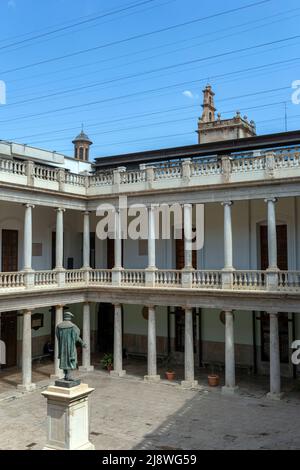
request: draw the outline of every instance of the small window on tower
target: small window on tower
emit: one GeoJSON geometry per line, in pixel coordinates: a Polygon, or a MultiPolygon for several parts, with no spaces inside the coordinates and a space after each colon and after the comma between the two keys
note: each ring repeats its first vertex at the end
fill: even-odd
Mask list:
{"type": "Polygon", "coordinates": [[[212,104],[212,97],[210,95],[209,99],[209,103],[212,104]]]}
{"type": "Polygon", "coordinates": [[[82,160],[84,159],[84,151],[83,147],[80,147],[79,150],[79,159],[82,160]]]}
{"type": "Polygon", "coordinates": [[[85,160],[88,161],[89,159],[89,150],[87,147],[85,150],[85,160]]]}
{"type": "Polygon", "coordinates": [[[212,113],[210,111],[209,116],[209,121],[213,120],[212,119],[212,113]]]}

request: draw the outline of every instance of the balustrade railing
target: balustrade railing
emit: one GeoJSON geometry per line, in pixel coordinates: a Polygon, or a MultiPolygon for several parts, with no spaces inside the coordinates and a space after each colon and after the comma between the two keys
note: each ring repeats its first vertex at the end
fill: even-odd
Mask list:
{"type": "Polygon", "coordinates": [[[222,170],[221,162],[217,161],[213,161],[211,162],[198,162],[192,163],[191,168],[191,175],[193,176],[197,176],[216,175],[221,174],[222,170]]]}
{"type": "Polygon", "coordinates": [[[30,161],[26,162],[4,158],[0,158],[0,172],[6,172],[15,175],[27,176],[29,186],[35,178],[38,186],[38,180],[60,183],[57,189],[64,191],[64,183],[74,186],[90,188],[112,186],[116,181],[121,185],[133,185],[147,182],[148,178],[151,183],[166,180],[175,179],[184,179],[190,176],[195,178],[204,176],[219,175],[225,173],[227,178],[230,174],[254,173],[256,171],[267,170],[272,176],[272,171],[276,170],[294,168],[300,168],[300,147],[289,147],[291,148],[269,150],[258,153],[245,152],[229,155],[230,159],[226,163],[224,167],[220,158],[216,158],[216,156],[204,158],[192,158],[190,162],[177,160],[170,162],[157,163],[152,165],[153,170],[147,173],[147,168],[136,170],[127,170],[123,169],[118,174],[118,179],[114,181],[114,172],[105,170],[91,175],[85,174],[77,174],[57,168],[53,168],[36,164],[30,161]]]}
{"type": "Polygon", "coordinates": [[[93,175],[89,176],[89,186],[93,187],[98,186],[105,186],[112,185],[113,181],[113,173],[111,172],[100,172],[93,175]]]}
{"type": "Polygon", "coordinates": [[[37,271],[35,272],[34,273],[34,284],[37,286],[47,286],[52,285],[57,283],[56,272],[54,271],[37,271]]]}
{"type": "Polygon", "coordinates": [[[96,269],[89,271],[89,282],[92,284],[111,284],[112,280],[112,271],[108,269],[96,269]]]}
{"type": "Polygon", "coordinates": [[[69,270],[65,271],[65,280],[66,284],[83,283],[85,280],[85,271],[83,270],[69,270]]]}
{"type": "Polygon", "coordinates": [[[35,165],[34,166],[34,176],[35,178],[49,181],[57,181],[57,176],[58,170],[56,169],[51,169],[46,167],[35,165]]]}
{"type": "Polygon", "coordinates": [[[120,175],[120,183],[123,184],[132,184],[146,181],[146,174],[145,170],[136,170],[138,171],[134,171],[122,172],[120,175]]]}
{"type": "Polygon", "coordinates": [[[65,175],[65,183],[73,185],[80,186],[84,187],[86,184],[87,175],[83,175],[72,173],[66,172],[65,175]]]}
{"type": "Polygon", "coordinates": [[[13,288],[24,287],[25,285],[24,278],[24,274],[19,272],[7,272],[5,273],[0,273],[0,288],[13,288]]]}
{"type": "Polygon", "coordinates": [[[221,278],[222,274],[221,271],[203,270],[196,270],[192,272],[192,284],[193,288],[221,288],[221,278]]]}
{"type": "Polygon", "coordinates": [[[160,270],[162,269],[155,271],[155,284],[158,286],[180,286],[181,284],[181,271],[179,270],[160,270]]]}
{"type": "MultiPolygon", "coordinates": [[[[28,284],[26,280],[26,275],[31,273],[18,272],[0,273],[0,289],[19,288],[31,288],[45,286],[54,287],[60,285],[60,273],[49,270],[33,272],[33,281],[28,284]]],[[[63,283],[70,286],[78,284],[91,285],[91,286],[102,285],[114,285],[112,276],[113,270],[107,269],[93,269],[89,270],[79,269],[64,271],[63,283]]],[[[254,290],[261,291],[268,290],[267,279],[267,272],[259,270],[234,270],[232,273],[232,290],[254,290]]],[[[191,272],[193,289],[222,289],[222,270],[196,270],[191,272]]],[[[155,273],[154,287],[167,287],[180,288],[183,282],[181,270],[169,269],[158,269],[155,273]]],[[[278,271],[278,287],[274,290],[283,291],[296,292],[300,291],[300,271],[278,271]]],[[[121,271],[121,285],[128,286],[146,286],[146,270],[140,269],[125,269],[121,271]]]]}
{"type": "Polygon", "coordinates": [[[234,270],[233,273],[233,288],[238,289],[261,289],[265,288],[266,278],[265,271],[253,270],[234,270]]]}
{"type": "Polygon", "coordinates": [[[10,160],[4,159],[0,159],[0,171],[8,172],[19,175],[25,175],[26,173],[26,164],[21,162],[10,160]]]}
{"type": "Polygon", "coordinates": [[[289,290],[293,289],[294,290],[299,289],[300,291],[300,271],[279,271],[278,276],[278,289],[281,290],[289,290]]]}
{"type": "Polygon", "coordinates": [[[121,284],[126,285],[133,285],[131,286],[140,285],[144,285],[145,283],[145,270],[132,270],[126,269],[121,272],[121,284]]]}

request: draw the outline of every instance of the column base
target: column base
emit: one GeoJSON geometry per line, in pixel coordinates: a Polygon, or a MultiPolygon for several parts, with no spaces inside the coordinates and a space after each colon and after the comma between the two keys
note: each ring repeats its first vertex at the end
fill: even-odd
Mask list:
{"type": "Polygon", "coordinates": [[[126,370],[117,371],[113,370],[111,370],[109,375],[112,377],[124,377],[126,374],[126,370]]]}
{"type": "MultiPolygon", "coordinates": [[[[95,450],[95,446],[90,442],[86,444],[73,450],[79,451],[82,450],[95,450]]],[[[49,446],[45,446],[42,450],[50,451],[65,450],[65,449],[58,448],[49,446]]]]}
{"type": "Polygon", "coordinates": [[[144,381],[147,382],[158,383],[160,380],[160,375],[145,375],[144,377],[144,381]]]}
{"type": "Polygon", "coordinates": [[[36,388],[36,384],[32,383],[28,384],[25,384],[27,385],[21,384],[17,385],[17,389],[21,391],[29,391],[27,392],[34,391],[36,388]]]}
{"type": "Polygon", "coordinates": [[[92,365],[88,366],[79,366],[79,371],[82,372],[89,372],[94,371],[94,366],[92,365]]]}
{"type": "Polygon", "coordinates": [[[198,387],[198,381],[196,380],[185,380],[181,381],[181,387],[185,389],[199,388],[198,387]]]}
{"type": "Polygon", "coordinates": [[[283,398],[284,394],[283,392],[279,393],[274,393],[270,392],[268,393],[267,393],[266,397],[269,399],[277,401],[281,400],[283,398]]]}
{"type": "Polygon", "coordinates": [[[238,393],[239,387],[237,386],[231,387],[229,386],[223,386],[222,389],[222,394],[227,395],[234,395],[237,391],[238,393]]]}

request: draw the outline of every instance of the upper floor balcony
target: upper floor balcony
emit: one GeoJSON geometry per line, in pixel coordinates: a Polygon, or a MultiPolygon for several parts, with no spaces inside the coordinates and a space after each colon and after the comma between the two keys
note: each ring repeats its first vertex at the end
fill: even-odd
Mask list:
{"type": "Polygon", "coordinates": [[[140,164],[138,169],[133,170],[120,167],[98,171],[92,174],[76,174],[64,169],[40,165],[30,161],[15,160],[3,158],[0,159],[0,184],[29,189],[35,188],[43,191],[58,192],[68,195],[77,195],[85,197],[95,197],[99,196],[169,190],[188,189],[231,184],[240,184],[270,180],[279,181],[300,177],[300,147],[289,147],[247,152],[233,153],[229,155],[187,158],[152,164],[140,164]]]}

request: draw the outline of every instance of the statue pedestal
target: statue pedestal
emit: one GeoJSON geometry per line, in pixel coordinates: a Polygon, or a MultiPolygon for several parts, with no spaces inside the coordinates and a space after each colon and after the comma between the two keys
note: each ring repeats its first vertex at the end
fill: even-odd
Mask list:
{"type": "Polygon", "coordinates": [[[81,384],[70,388],[66,388],[58,386],[49,386],[46,391],[42,392],[42,395],[47,398],[47,419],[48,423],[47,438],[47,443],[43,450],[94,450],[94,446],[89,440],[89,422],[88,399],[89,394],[95,390],[93,388],[89,388],[87,384],[81,384]]]}

